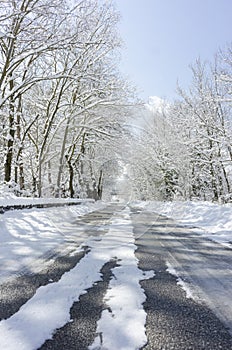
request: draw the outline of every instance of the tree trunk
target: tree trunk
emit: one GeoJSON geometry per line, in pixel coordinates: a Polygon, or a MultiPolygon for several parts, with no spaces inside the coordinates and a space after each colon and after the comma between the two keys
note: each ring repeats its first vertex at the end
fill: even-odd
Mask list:
{"type": "Polygon", "coordinates": [[[69,186],[70,198],[74,198],[74,189],[73,185],[74,175],[74,170],[72,165],[71,160],[67,160],[69,171],[69,186]]]}
{"type": "MultiPolygon", "coordinates": [[[[7,142],[6,158],[4,166],[5,173],[4,176],[4,181],[6,182],[10,182],[11,178],[11,174],[13,155],[13,150],[15,134],[15,123],[14,116],[15,112],[14,101],[13,95],[10,99],[9,116],[9,136],[7,142]]],[[[10,90],[13,90],[14,87],[13,80],[10,80],[10,90]]]]}
{"type": "Polygon", "coordinates": [[[101,200],[102,199],[103,185],[103,172],[101,169],[100,172],[98,183],[97,190],[98,196],[98,200],[101,200]]]}
{"type": "MultiPolygon", "coordinates": [[[[69,126],[70,120],[70,118],[68,118],[65,129],[63,139],[60,155],[59,161],[59,165],[57,179],[57,184],[56,197],[60,197],[61,193],[61,178],[63,170],[63,166],[64,156],[66,144],[68,133],[69,126]]],[[[72,178],[73,176],[73,167],[72,169],[72,178]]],[[[69,169],[70,171],[70,166],[68,161],[69,169]]],[[[72,188],[73,191],[73,186],[71,186],[72,188]]],[[[70,163],[71,165],[71,160],[70,163]]],[[[71,198],[73,198],[72,196],[71,198]]]]}

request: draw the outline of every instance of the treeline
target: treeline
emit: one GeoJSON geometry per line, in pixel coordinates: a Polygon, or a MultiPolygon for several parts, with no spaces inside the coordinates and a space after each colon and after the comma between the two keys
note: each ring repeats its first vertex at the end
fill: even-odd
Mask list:
{"type": "Polygon", "coordinates": [[[134,108],[134,120],[127,117],[132,114],[133,95],[117,68],[119,51],[121,43],[117,33],[118,13],[110,1],[94,0],[8,0],[0,0],[0,187],[23,196],[87,197],[101,199],[105,184],[111,192],[119,172],[126,168],[132,188],[133,198],[166,200],[181,199],[197,199],[227,202],[232,199],[232,47],[218,53],[213,62],[204,63],[199,60],[192,66],[192,84],[187,92],[178,87],[180,98],[173,103],[163,101],[159,106],[150,104],[148,111],[141,107],[141,114],[146,115],[134,128],[130,128],[140,111],[134,108]]]}
{"type": "Polygon", "coordinates": [[[114,146],[115,140],[121,133],[121,124],[127,113],[129,90],[117,70],[117,54],[120,43],[117,33],[118,14],[111,2],[95,0],[76,1],[66,0],[10,0],[0,2],[0,152],[0,168],[1,184],[18,195],[39,196],[59,196],[101,198],[104,174],[112,165],[114,161],[109,148],[114,146]]]}
{"type": "Polygon", "coordinates": [[[141,126],[143,130],[132,137],[132,143],[136,149],[130,155],[131,162],[130,171],[131,176],[134,180],[134,191],[136,198],[165,200],[181,199],[190,200],[196,199],[227,202],[232,200],[232,50],[230,46],[227,50],[218,52],[213,62],[204,63],[199,60],[191,67],[193,80],[189,90],[185,91],[178,86],[179,99],[173,103],[163,102],[157,108],[157,103],[149,106],[149,111],[141,126]]]}

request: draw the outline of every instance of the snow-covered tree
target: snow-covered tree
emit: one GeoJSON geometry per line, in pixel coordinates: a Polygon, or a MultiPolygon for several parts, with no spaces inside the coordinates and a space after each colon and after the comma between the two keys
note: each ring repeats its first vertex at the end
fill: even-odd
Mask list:
{"type": "Polygon", "coordinates": [[[231,160],[230,155],[230,137],[231,133],[230,122],[230,110],[224,106],[222,100],[222,94],[217,83],[218,76],[216,70],[207,65],[197,61],[195,66],[192,67],[193,75],[193,84],[189,94],[180,90],[183,101],[181,104],[181,109],[177,112],[178,116],[177,125],[180,125],[180,119],[184,129],[183,137],[186,141],[191,161],[191,180],[192,196],[203,199],[218,200],[222,197],[230,193],[230,174],[228,164],[231,160]]]}
{"type": "MultiPolygon", "coordinates": [[[[146,121],[140,122],[140,131],[132,134],[129,160],[130,164],[130,174],[133,181],[134,194],[135,198],[169,200],[174,198],[185,199],[197,199],[217,201],[226,201],[231,199],[232,175],[231,152],[232,148],[231,101],[231,50],[218,54],[213,63],[203,63],[199,60],[191,67],[193,80],[188,92],[178,88],[180,99],[172,103],[164,104],[159,98],[153,98],[149,106],[150,113],[147,111],[146,121]]],[[[144,120],[144,110],[142,114],[144,120]]]]}
{"type": "Polygon", "coordinates": [[[44,195],[46,191],[55,195],[75,195],[83,190],[82,178],[88,176],[82,172],[93,173],[92,167],[87,167],[88,160],[87,149],[92,155],[96,153],[94,147],[96,140],[103,136],[111,137],[113,126],[121,121],[126,113],[124,108],[129,91],[125,83],[120,77],[116,65],[117,61],[116,52],[120,45],[116,27],[118,15],[111,2],[95,0],[78,1],[74,3],[70,0],[13,0],[8,2],[0,1],[1,12],[0,21],[2,30],[0,34],[0,83],[1,91],[0,110],[2,123],[1,128],[2,142],[0,146],[4,156],[2,172],[6,183],[18,185],[20,191],[28,190],[35,195],[44,195]],[[117,106],[121,106],[120,114],[117,106]]]}

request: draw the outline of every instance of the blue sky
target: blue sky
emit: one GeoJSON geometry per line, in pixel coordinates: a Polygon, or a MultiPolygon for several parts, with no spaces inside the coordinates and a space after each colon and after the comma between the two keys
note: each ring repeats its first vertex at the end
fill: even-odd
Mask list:
{"type": "Polygon", "coordinates": [[[232,41],[232,0],[115,0],[116,6],[122,17],[119,26],[120,33],[125,45],[122,54],[121,69],[135,84],[138,88],[141,97],[146,100],[150,96],[156,96],[173,100],[176,96],[175,92],[177,79],[182,87],[187,88],[191,82],[191,71],[189,67],[199,57],[203,60],[208,60],[213,61],[215,53],[218,49],[227,47],[232,41]]]}

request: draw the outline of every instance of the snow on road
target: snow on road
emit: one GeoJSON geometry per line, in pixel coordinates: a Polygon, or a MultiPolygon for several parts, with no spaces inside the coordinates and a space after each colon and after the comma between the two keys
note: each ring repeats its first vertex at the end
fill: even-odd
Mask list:
{"type": "MultiPolygon", "coordinates": [[[[39,257],[52,250],[57,249],[61,246],[68,254],[77,246],[77,242],[73,242],[73,235],[80,236],[80,242],[90,247],[91,251],[70,271],[64,274],[59,282],[53,283],[38,289],[34,297],[24,304],[18,312],[8,319],[0,322],[0,345],[5,350],[32,350],[43,344],[45,340],[51,337],[54,330],[70,321],[69,309],[88,288],[101,279],[100,271],[102,266],[111,259],[117,258],[119,266],[115,267],[112,272],[114,277],[111,281],[105,299],[109,309],[103,311],[97,326],[97,332],[101,337],[97,336],[89,350],[108,348],[113,350],[121,348],[131,350],[141,347],[147,341],[144,327],[146,315],[142,307],[145,296],[139,284],[140,280],[153,277],[154,273],[150,271],[144,275],[138,268],[134,252],[136,248],[128,208],[115,216],[107,234],[87,239],[82,234],[82,228],[75,223],[77,216],[83,215],[91,211],[103,208],[108,204],[100,202],[96,204],[90,203],[69,207],[21,210],[10,211],[0,215],[0,283],[13,276],[26,266],[30,266],[30,271],[35,272],[43,268],[45,261],[39,257]]],[[[193,228],[193,230],[211,239],[223,244],[231,245],[232,239],[232,204],[220,205],[204,202],[173,202],[169,203],[153,202],[136,202],[132,206],[165,215],[183,224],[193,228]]],[[[15,200],[11,199],[12,205],[15,200]]]]}
{"type": "Polygon", "coordinates": [[[140,280],[153,277],[154,272],[145,273],[138,268],[137,261],[134,253],[136,249],[130,217],[130,212],[127,208],[115,216],[107,234],[94,238],[89,238],[85,243],[92,249],[73,269],[63,275],[59,281],[39,288],[34,296],[20,308],[20,310],[8,319],[0,321],[0,345],[5,350],[31,350],[40,347],[46,340],[52,338],[53,331],[71,321],[69,312],[72,305],[89,288],[96,282],[101,280],[100,270],[105,263],[113,259],[117,259],[119,266],[113,269],[114,278],[111,282],[106,296],[106,301],[111,311],[103,311],[102,317],[99,322],[97,331],[101,332],[101,339],[97,338],[90,349],[99,349],[99,344],[103,348],[114,350],[121,348],[131,350],[142,347],[147,342],[145,331],[146,314],[141,304],[145,301],[145,295],[139,284],[140,280]]]}
{"type": "MultiPolygon", "coordinates": [[[[106,203],[98,202],[98,203],[64,207],[40,209],[16,210],[0,215],[0,284],[7,278],[15,274],[26,266],[30,265],[30,272],[37,272],[45,262],[43,261],[42,256],[47,254],[62,245],[62,250],[65,246],[69,250],[73,248],[72,242],[74,234],[78,231],[78,236],[82,235],[81,228],[78,228],[75,222],[78,216],[83,215],[91,211],[105,207],[106,203]]],[[[138,202],[133,205],[147,210],[151,212],[157,212],[172,218],[183,224],[194,228],[195,231],[207,237],[220,243],[229,245],[232,240],[232,204],[220,205],[204,202],[138,202]]],[[[21,203],[22,199],[14,198],[0,198],[0,205],[6,204],[6,200],[10,201],[10,205],[21,203]]],[[[34,203],[34,199],[27,199],[27,204],[34,203]]]]}
{"type": "Polygon", "coordinates": [[[197,298],[199,297],[195,294],[193,294],[193,291],[190,285],[184,281],[183,280],[179,275],[177,271],[175,269],[168,260],[166,263],[167,267],[166,271],[168,272],[177,278],[177,284],[181,286],[181,288],[185,291],[186,295],[186,298],[191,298],[195,300],[199,299],[197,298]]]}
{"type": "Polygon", "coordinates": [[[93,344],[89,349],[107,349],[116,350],[120,349],[129,350],[137,349],[146,344],[147,340],[145,330],[146,315],[142,305],[145,301],[145,295],[139,284],[140,280],[148,279],[154,277],[154,272],[150,271],[145,273],[137,267],[138,261],[134,253],[137,248],[134,243],[133,226],[132,228],[128,207],[124,212],[123,218],[116,217],[110,228],[108,235],[113,242],[111,256],[117,256],[120,266],[116,267],[112,270],[114,277],[111,281],[105,297],[105,300],[109,308],[102,312],[102,316],[98,323],[97,332],[100,336],[98,336],[93,344]]]}

